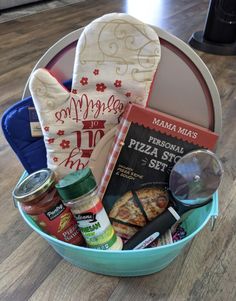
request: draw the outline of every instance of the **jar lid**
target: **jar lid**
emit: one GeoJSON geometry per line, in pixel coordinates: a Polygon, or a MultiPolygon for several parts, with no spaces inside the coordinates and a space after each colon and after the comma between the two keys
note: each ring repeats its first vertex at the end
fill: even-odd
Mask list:
{"type": "Polygon", "coordinates": [[[64,201],[69,201],[87,194],[94,189],[97,185],[94,177],[90,168],[86,168],[75,172],[73,172],[67,175],[56,184],[55,186],[59,194],[64,201]]]}
{"type": "Polygon", "coordinates": [[[55,182],[55,175],[53,171],[47,168],[46,168],[35,172],[26,177],[24,180],[17,184],[17,185],[14,190],[12,195],[13,195],[14,200],[21,202],[27,202],[31,201],[45,193],[55,182]]]}

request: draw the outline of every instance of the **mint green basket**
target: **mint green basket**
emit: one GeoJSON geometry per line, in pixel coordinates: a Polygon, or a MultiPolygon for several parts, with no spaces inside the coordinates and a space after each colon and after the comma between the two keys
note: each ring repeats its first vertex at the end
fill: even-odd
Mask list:
{"type": "Polygon", "coordinates": [[[74,265],[86,270],[100,274],[116,276],[138,276],[151,274],[160,271],[166,267],[180,254],[183,249],[206,224],[212,218],[214,221],[218,214],[218,194],[215,192],[212,202],[205,206],[197,209],[192,210],[185,220],[183,225],[188,234],[187,237],[182,240],[175,243],[159,247],[141,250],[121,251],[107,251],[90,249],[69,244],[54,238],[41,231],[34,221],[19,207],[20,213],[28,225],[48,242],[55,250],[59,254],[67,261],[74,265]]]}

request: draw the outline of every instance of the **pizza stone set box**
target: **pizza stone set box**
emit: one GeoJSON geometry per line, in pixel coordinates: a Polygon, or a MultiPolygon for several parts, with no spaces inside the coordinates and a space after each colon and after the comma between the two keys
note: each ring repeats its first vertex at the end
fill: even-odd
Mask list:
{"type": "Polygon", "coordinates": [[[168,205],[170,198],[168,191],[168,184],[170,172],[175,163],[185,154],[196,149],[214,149],[218,136],[216,133],[202,127],[158,111],[142,107],[131,103],[127,107],[117,130],[114,141],[101,183],[99,193],[116,233],[122,238],[126,240],[133,236],[137,231],[164,211],[168,205]]]}

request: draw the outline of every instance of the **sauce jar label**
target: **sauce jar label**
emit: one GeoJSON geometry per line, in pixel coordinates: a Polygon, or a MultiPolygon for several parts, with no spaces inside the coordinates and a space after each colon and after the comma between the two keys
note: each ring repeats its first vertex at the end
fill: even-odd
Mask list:
{"type": "Polygon", "coordinates": [[[97,205],[87,211],[80,213],[73,213],[76,219],[79,226],[80,230],[84,237],[89,247],[98,249],[102,249],[104,250],[108,249],[115,243],[117,238],[113,228],[110,223],[110,221],[103,206],[100,201],[97,205]]]}
{"type": "Polygon", "coordinates": [[[41,214],[32,216],[35,221],[44,231],[57,238],[63,241],[73,244],[82,244],[83,238],[78,228],[76,221],[69,208],[64,206],[63,202],[59,202],[58,204],[49,210],[41,214]]]}

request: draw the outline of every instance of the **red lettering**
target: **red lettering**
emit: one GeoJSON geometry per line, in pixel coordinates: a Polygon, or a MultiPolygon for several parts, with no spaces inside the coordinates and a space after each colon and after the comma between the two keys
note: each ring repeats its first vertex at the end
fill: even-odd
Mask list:
{"type": "Polygon", "coordinates": [[[55,112],[56,122],[60,121],[62,125],[64,122],[63,118],[64,119],[71,118],[76,121],[77,124],[80,119],[78,117],[79,115],[78,108],[80,109],[82,105],[81,101],[79,98],[77,101],[72,97],[70,100],[69,107],[65,107],[65,109],[61,109],[60,111],[55,112]]]}
{"type": "Polygon", "coordinates": [[[92,153],[93,149],[82,149],[82,153],[81,157],[86,158],[90,158],[90,157],[92,153]]]}
{"type": "MultiPolygon", "coordinates": [[[[119,114],[123,112],[124,106],[120,99],[116,99],[114,95],[110,96],[107,102],[104,102],[99,99],[95,101],[91,99],[90,100],[86,94],[82,94],[80,98],[77,99],[72,96],[69,102],[69,105],[55,112],[56,122],[64,123],[66,119],[70,119],[75,121],[77,124],[82,118],[82,116],[84,121],[88,118],[93,118],[97,119],[106,113],[111,113],[115,114],[119,113],[119,114]]],[[[94,128],[98,128],[100,126],[93,125],[94,128]]]]}
{"type": "Polygon", "coordinates": [[[93,146],[94,144],[94,148],[95,147],[97,143],[104,135],[105,134],[103,130],[99,129],[101,130],[98,130],[95,132],[93,146]]]}
{"type": "Polygon", "coordinates": [[[88,135],[88,145],[89,147],[93,147],[93,131],[91,130],[86,131],[82,132],[85,134],[86,132],[88,135]]]}
{"type": "Polygon", "coordinates": [[[88,161],[86,162],[85,163],[81,161],[81,158],[76,159],[75,157],[81,154],[81,150],[77,148],[73,148],[68,157],[59,164],[60,165],[64,165],[66,167],[70,167],[68,168],[78,170],[83,169],[88,165],[88,161]]]}
{"type": "Polygon", "coordinates": [[[80,148],[81,146],[81,131],[74,131],[71,133],[76,133],[77,141],[77,148],[80,148]]]}
{"type": "Polygon", "coordinates": [[[83,129],[101,129],[105,128],[105,122],[107,121],[103,120],[87,120],[85,121],[86,120],[82,121],[83,125],[83,129]]]}

